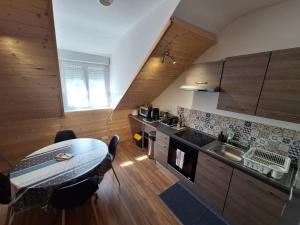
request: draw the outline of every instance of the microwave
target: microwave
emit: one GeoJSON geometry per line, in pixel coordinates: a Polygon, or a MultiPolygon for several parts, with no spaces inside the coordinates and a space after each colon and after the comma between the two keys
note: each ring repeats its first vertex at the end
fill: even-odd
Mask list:
{"type": "Polygon", "coordinates": [[[139,115],[143,117],[147,117],[148,113],[148,107],[142,106],[140,106],[139,109],[139,115]]]}

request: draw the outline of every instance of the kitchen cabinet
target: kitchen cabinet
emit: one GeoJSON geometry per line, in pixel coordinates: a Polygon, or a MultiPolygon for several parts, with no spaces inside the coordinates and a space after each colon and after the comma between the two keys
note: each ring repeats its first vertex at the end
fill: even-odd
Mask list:
{"type": "Polygon", "coordinates": [[[170,137],[166,135],[159,131],[157,131],[156,134],[156,140],[154,146],[154,159],[158,162],[165,167],[167,167],[169,145],[170,137]]]}
{"type": "Polygon", "coordinates": [[[274,225],[279,218],[286,204],[288,197],[288,195],[240,171],[235,168],[232,178],[225,206],[224,213],[224,218],[228,220],[232,225],[274,225]]]}
{"type": "Polygon", "coordinates": [[[232,57],[226,59],[224,66],[221,83],[221,88],[217,108],[223,110],[247,114],[254,115],[257,107],[258,101],[262,87],[269,60],[270,54],[269,52],[247,55],[232,57]]]}
{"type": "Polygon", "coordinates": [[[133,115],[129,116],[130,124],[132,135],[133,136],[137,133],[142,133],[142,148],[144,148],[148,146],[147,144],[148,142],[148,134],[153,131],[156,131],[156,128],[148,124],[142,120],[143,118],[138,117],[140,116],[131,116],[133,115]]]}
{"type": "Polygon", "coordinates": [[[141,132],[143,129],[143,123],[136,119],[135,117],[131,116],[129,118],[131,131],[132,135],[132,136],[137,133],[141,132]]]}
{"type": "Polygon", "coordinates": [[[233,170],[233,168],[219,161],[204,153],[199,152],[198,158],[198,162],[195,177],[194,189],[196,193],[200,198],[204,202],[217,212],[221,214],[223,211],[224,205],[226,200],[226,196],[228,191],[233,170]]]}
{"type": "Polygon", "coordinates": [[[295,49],[290,49],[275,51],[272,52],[271,57],[263,87],[257,108],[256,115],[259,116],[276,119],[293,122],[300,123],[300,48],[293,48],[295,49]]]}
{"type": "Polygon", "coordinates": [[[210,62],[197,64],[192,64],[186,72],[187,73],[185,83],[181,88],[181,89],[194,90],[212,90],[219,89],[222,72],[223,66],[223,61],[218,61],[214,62],[210,62]]]}

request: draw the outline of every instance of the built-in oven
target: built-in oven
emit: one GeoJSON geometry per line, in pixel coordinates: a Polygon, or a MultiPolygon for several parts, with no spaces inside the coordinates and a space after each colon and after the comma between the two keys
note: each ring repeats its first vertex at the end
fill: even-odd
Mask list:
{"type": "Polygon", "coordinates": [[[195,149],[171,137],[170,142],[168,158],[168,164],[191,181],[194,182],[196,168],[197,164],[198,156],[198,150],[195,149]]]}

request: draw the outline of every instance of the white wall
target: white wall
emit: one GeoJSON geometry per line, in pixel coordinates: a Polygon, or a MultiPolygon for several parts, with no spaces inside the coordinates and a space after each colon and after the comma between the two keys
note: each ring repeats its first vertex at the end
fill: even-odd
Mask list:
{"type": "MultiPolygon", "coordinates": [[[[300,47],[300,0],[291,0],[255,12],[247,15],[236,20],[225,28],[218,36],[218,43],[211,48],[196,61],[196,63],[201,62],[219,60],[231,56],[260,52],[287,48],[300,47]]],[[[300,124],[291,123],[275,120],[252,116],[224,111],[216,109],[219,93],[212,93],[190,92],[179,90],[180,85],[184,83],[185,75],[184,73],[166,89],[158,98],[154,100],[153,104],[162,109],[176,113],[177,106],[181,106],[213,113],[237,118],[292,129],[300,131],[300,124]]]]}
{"type": "Polygon", "coordinates": [[[118,46],[112,55],[111,60],[111,66],[110,79],[111,83],[110,87],[112,104],[113,109],[117,105],[136,76],[156,44],[159,40],[169,22],[171,16],[180,0],[165,0],[141,21],[132,28],[127,34],[122,37],[118,46]]]}

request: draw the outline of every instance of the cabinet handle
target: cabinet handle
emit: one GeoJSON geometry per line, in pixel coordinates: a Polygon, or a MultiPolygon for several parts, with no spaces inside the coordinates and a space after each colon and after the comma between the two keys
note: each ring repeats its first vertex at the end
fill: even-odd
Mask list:
{"type": "Polygon", "coordinates": [[[208,84],[208,82],[202,82],[199,81],[195,82],[195,84],[208,84]]]}
{"type": "Polygon", "coordinates": [[[287,206],[287,202],[286,201],[282,208],[281,214],[281,218],[282,217],[285,211],[287,206]]]}

